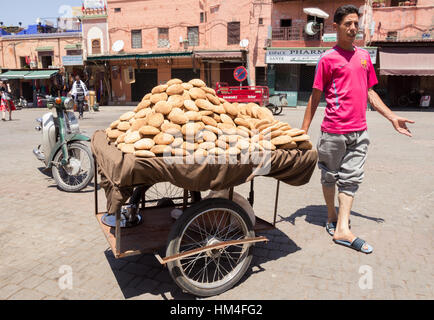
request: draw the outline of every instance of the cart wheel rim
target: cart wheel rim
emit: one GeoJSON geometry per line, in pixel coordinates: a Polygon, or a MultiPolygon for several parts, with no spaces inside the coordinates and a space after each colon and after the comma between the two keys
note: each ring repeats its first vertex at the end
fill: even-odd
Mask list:
{"type": "MultiPolygon", "coordinates": [[[[240,245],[230,246],[220,249],[211,250],[179,260],[177,264],[186,281],[198,288],[203,289],[212,289],[220,287],[224,285],[235,277],[247,262],[248,252],[251,244],[242,244],[240,245]]],[[[226,241],[244,239],[248,234],[248,228],[242,217],[234,211],[226,208],[214,208],[205,211],[196,216],[186,224],[182,232],[177,248],[179,253],[197,248],[220,243],[226,241]]]]}

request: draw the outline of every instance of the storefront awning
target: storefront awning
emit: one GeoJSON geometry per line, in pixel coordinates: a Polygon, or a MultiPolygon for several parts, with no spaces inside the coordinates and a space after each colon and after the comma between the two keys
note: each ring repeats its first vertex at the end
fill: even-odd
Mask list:
{"type": "Polygon", "coordinates": [[[194,55],[196,58],[207,59],[238,59],[242,60],[242,52],[240,51],[208,51],[206,52],[195,52],[194,55]]]}
{"type": "Polygon", "coordinates": [[[14,71],[12,70],[13,71],[8,71],[4,73],[0,74],[0,80],[6,79],[4,80],[19,79],[24,79],[24,76],[29,73],[29,71],[25,71],[19,70],[14,71]]]}
{"type": "Polygon", "coordinates": [[[25,79],[31,80],[42,79],[48,79],[58,73],[58,70],[41,70],[37,71],[32,71],[25,75],[24,78],[25,79]]]}
{"type": "Polygon", "coordinates": [[[380,75],[390,75],[413,76],[434,76],[434,47],[408,47],[402,48],[398,47],[390,48],[386,47],[380,49],[380,75]]]}
{"type": "Polygon", "coordinates": [[[190,57],[192,54],[192,52],[174,52],[172,53],[163,53],[141,54],[126,54],[108,55],[92,56],[88,56],[87,59],[88,61],[107,60],[131,60],[144,59],[167,58],[175,58],[190,57]]]}

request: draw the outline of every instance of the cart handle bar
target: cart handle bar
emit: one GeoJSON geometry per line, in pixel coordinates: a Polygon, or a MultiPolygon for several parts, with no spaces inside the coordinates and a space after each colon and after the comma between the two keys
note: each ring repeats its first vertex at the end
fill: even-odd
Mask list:
{"type": "Polygon", "coordinates": [[[261,236],[259,237],[251,238],[247,238],[240,240],[234,240],[222,242],[216,244],[203,247],[187,251],[171,256],[163,258],[157,253],[154,254],[158,261],[163,265],[168,263],[174,261],[200,253],[205,252],[211,250],[220,249],[228,246],[242,244],[246,243],[265,242],[269,241],[265,236],[261,236]]]}

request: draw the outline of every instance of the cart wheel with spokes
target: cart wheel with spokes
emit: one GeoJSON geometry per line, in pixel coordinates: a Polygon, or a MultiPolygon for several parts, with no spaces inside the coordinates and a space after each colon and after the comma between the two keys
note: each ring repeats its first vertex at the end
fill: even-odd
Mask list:
{"type": "MultiPolygon", "coordinates": [[[[160,182],[146,188],[144,192],[144,199],[148,204],[148,202],[156,204],[158,206],[164,206],[169,203],[168,200],[171,200],[171,205],[178,206],[183,204],[184,193],[184,189],[181,188],[174,185],[169,182],[160,182]]],[[[201,200],[201,192],[196,192],[189,191],[189,197],[193,203],[201,200]]]]}
{"type": "MultiPolygon", "coordinates": [[[[202,201],[188,208],[175,223],[169,235],[166,256],[171,256],[192,250],[197,249],[227,241],[251,238],[255,236],[253,225],[247,213],[238,205],[232,201],[220,198],[215,198],[202,201]]],[[[232,245],[222,248],[199,253],[167,263],[169,273],[180,288],[197,296],[211,296],[220,294],[233,287],[245,273],[250,264],[252,257],[250,248],[252,244],[244,243],[245,244],[232,245]]]]}

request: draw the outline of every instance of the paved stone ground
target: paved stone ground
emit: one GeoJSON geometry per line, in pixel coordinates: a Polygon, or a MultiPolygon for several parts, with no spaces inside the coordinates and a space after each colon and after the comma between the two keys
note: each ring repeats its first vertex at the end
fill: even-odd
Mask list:
{"type": "MultiPolygon", "coordinates": [[[[325,230],[326,212],[322,197],[318,169],[308,184],[299,188],[281,184],[277,229],[266,233],[271,242],[259,244],[253,249],[254,257],[251,267],[238,285],[223,294],[210,299],[433,299],[433,220],[432,211],[434,207],[434,112],[398,112],[416,121],[411,127],[415,136],[411,139],[397,134],[388,122],[376,112],[367,112],[371,142],[364,181],[356,197],[351,218],[353,233],[369,241],[374,248],[373,254],[367,255],[334,244],[325,230]]],[[[142,255],[115,260],[93,214],[94,207],[92,185],[80,193],[67,194],[58,190],[52,178],[41,170],[43,165],[32,154],[33,147],[40,143],[41,135],[34,131],[34,119],[42,115],[44,110],[27,109],[15,112],[13,122],[0,122],[0,299],[195,299],[191,295],[183,293],[173,282],[166,268],[162,267],[152,255],[142,255]],[[62,282],[65,270],[72,270],[72,289],[61,289],[62,282]]],[[[272,222],[276,181],[258,177],[255,181],[255,213],[261,217],[272,222]]],[[[86,113],[80,127],[90,135],[98,128],[104,128],[113,120],[130,107],[102,107],[99,113],[86,113]]],[[[288,109],[278,118],[300,127],[304,109],[288,109]]],[[[317,141],[323,110],[319,109],[310,132],[313,141],[317,141]]],[[[247,197],[249,185],[241,185],[236,190],[247,197]]],[[[100,209],[105,207],[102,189],[99,193],[100,209]]]]}

